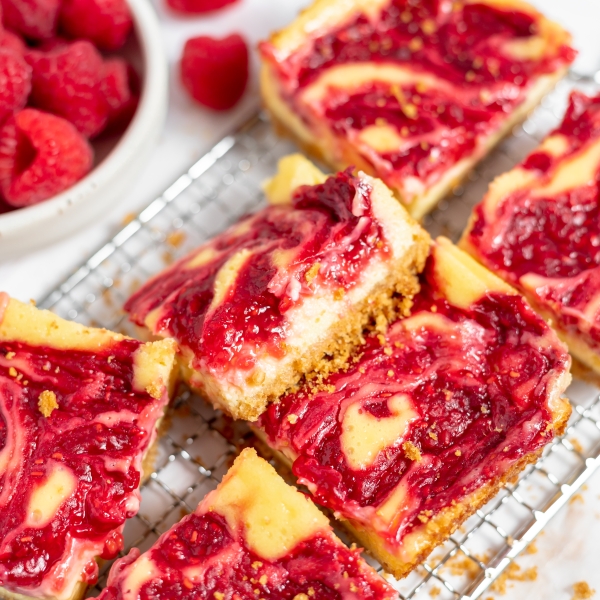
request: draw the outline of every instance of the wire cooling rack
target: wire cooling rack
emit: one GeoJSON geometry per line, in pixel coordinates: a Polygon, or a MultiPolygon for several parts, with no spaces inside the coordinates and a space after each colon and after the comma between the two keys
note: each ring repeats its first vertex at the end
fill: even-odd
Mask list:
{"type": "MultiPolygon", "coordinates": [[[[147,278],[247,213],[263,205],[260,183],[274,173],[277,159],[296,149],[291,142],[276,137],[266,117],[258,115],[235,133],[224,138],[44,300],[39,304],[66,318],[135,335],[121,308],[129,295],[147,278]]],[[[574,411],[565,436],[549,445],[538,463],[530,467],[473,516],[454,535],[405,580],[391,581],[403,600],[423,598],[475,600],[489,587],[600,466],[600,399],[596,390],[577,383],[570,391],[574,411]]],[[[136,546],[143,551],[149,548],[163,532],[194,508],[207,492],[215,488],[240,448],[258,442],[243,424],[232,422],[183,387],[177,395],[167,431],[160,442],[156,468],[142,488],[141,512],[127,523],[125,530],[126,549],[136,546]]],[[[593,80],[572,75],[544,100],[536,112],[506,140],[466,181],[426,219],[425,225],[434,236],[441,234],[457,240],[474,204],[481,199],[490,180],[522,159],[562,117],[569,92],[575,85],[591,93],[600,87],[593,80]]],[[[109,564],[104,564],[97,588],[104,585],[109,564]]]]}

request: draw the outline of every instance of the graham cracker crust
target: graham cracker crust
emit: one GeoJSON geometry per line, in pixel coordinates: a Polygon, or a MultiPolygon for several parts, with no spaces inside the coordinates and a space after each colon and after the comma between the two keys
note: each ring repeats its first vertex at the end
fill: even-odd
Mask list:
{"type": "Polygon", "coordinates": [[[316,382],[332,372],[344,368],[354,349],[363,344],[365,331],[374,329],[385,332],[388,324],[401,315],[407,315],[412,305],[412,299],[419,290],[418,274],[423,270],[429,251],[429,235],[420,231],[415,234],[412,246],[391,269],[388,277],[377,285],[364,301],[357,305],[329,331],[323,342],[314,346],[303,356],[297,356],[290,364],[280,368],[276,378],[267,388],[257,386],[255,393],[248,386],[239,401],[224,396],[218,384],[211,385],[212,376],[194,370],[190,365],[189,354],[180,361],[182,377],[193,390],[206,397],[217,407],[237,419],[255,421],[266,408],[268,403],[275,400],[299,383],[304,376],[316,382]],[[195,385],[199,379],[202,385],[195,385]]]}
{"type": "Polygon", "coordinates": [[[171,423],[171,413],[168,407],[166,407],[163,416],[160,418],[155,427],[155,437],[154,439],[147,449],[142,460],[142,474],[140,482],[140,487],[147,482],[150,476],[155,469],[158,456],[158,451],[160,439],[164,436],[170,427],[171,423]]]}
{"type": "MultiPolygon", "coordinates": [[[[0,587],[0,599],[5,600],[39,600],[39,598],[9,591],[5,588],[0,587]]],[[[78,582],[75,587],[74,592],[68,600],[81,600],[83,597],[88,587],[86,583],[82,582],[78,582]]],[[[55,597],[48,597],[47,600],[57,600],[55,597]]]]}
{"type": "Polygon", "coordinates": [[[590,367],[575,356],[571,355],[572,360],[571,371],[573,376],[595,386],[600,388],[600,375],[590,367]]]}

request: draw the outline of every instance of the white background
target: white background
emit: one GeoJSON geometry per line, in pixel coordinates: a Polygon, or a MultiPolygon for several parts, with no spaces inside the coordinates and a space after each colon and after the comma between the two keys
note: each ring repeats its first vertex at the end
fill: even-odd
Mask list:
{"type": "MultiPolygon", "coordinates": [[[[64,241],[0,266],[0,289],[22,300],[41,298],[109,237],[120,228],[126,215],[137,212],[146,205],[194,161],[257,106],[256,56],[253,57],[253,80],[243,102],[233,111],[224,115],[216,115],[195,106],[180,87],[177,66],[182,47],[188,37],[203,34],[218,36],[236,31],[242,33],[253,46],[271,31],[289,22],[307,0],[239,0],[237,4],[209,17],[180,18],[165,10],[160,0],[154,0],[163,28],[163,36],[171,67],[170,84],[170,107],[166,125],[160,141],[136,187],[100,221],[64,241]]],[[[536,565],[539,573],[538,579],[532,583],[515,582],[503,598],[527,600],[571,599],[573,582],[584,580],[599,591],[595,596],[600,599],[600,473],[582,495],[583,502],[575,502],[559,514],[537,543],[538,552],[519,561],[523,568],[536,565]]],[[[548,15],[561,23],[573,33],[580,56],[576,64],[577,70],[589,72],[600,68],[600,2],[596,0],[530,0],[548,15]]]]}

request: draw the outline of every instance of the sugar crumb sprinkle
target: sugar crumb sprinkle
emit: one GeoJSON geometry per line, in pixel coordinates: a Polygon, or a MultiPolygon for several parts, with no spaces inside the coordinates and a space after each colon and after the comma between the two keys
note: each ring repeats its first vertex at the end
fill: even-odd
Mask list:
{"type": "Polygon", "coordinates": [[[418,447],[408,440],[407,442],[402,443],[402,447],[407,458],[417,462],[421,461],[422,457],[421,453],[418,447]]]}
{"type": "Polygon", "coordinates": [[[39,396],[38,403],[38,407],[43,416],[47,418],[51,416],[52,412],[59,407],[56,396],[54,392],[48,390],[44,390],[39,396]]]}

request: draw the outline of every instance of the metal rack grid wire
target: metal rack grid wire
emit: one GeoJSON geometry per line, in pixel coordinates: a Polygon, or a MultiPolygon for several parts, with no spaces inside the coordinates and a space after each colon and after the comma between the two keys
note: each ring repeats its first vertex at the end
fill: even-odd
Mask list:
{"type": "MultiPolygon", "coordinates": [[[[39,304],[68,319],[136,335],[121,309],[127,297],[146,279],[250,211],[262,206],[261,182],[274,173],[278,158],[297,149],[291,142],[276,137],[266,117],[258,115],[233,134],[224,138],[39,304]]],[[[600,466],[600,400],[595,389],[578,383],[570,390],[574,410],[565,435],[548,446],[538,463],[531,466],[484,507],[477,511],[453,536],[408,577],[398,582],[389,578],[402,600],[436,597],[440,600],[474,600],[482,595],[600,466]]],[[[243,424],[230,421],[182,386],[176,397],[166,433],[160,441],[155,470],[143,486],[140,513],[125,525],[126,552],[133,546],[146,551],[162,533],[197,505],[207,492],[215,488],[240,448],[258,442],[243,424]]],[[[426,219],[425,225],[434,236],[441,234],[457,240],[474,204],[481,198],[491,180],[523,158],[562,117],[569,91],[575,86],[594,93],[599,87],[592,79],[572,75],[547,97],[539,108],[474,171],[466,181],[426,219]]],[[[92,595],[104,585],[110,562],[102,566],[99,582],[92,595]]]]}

